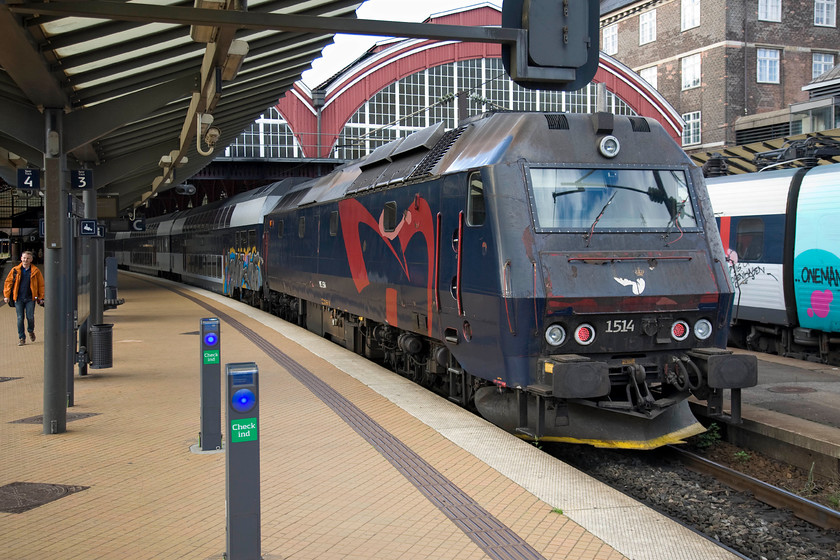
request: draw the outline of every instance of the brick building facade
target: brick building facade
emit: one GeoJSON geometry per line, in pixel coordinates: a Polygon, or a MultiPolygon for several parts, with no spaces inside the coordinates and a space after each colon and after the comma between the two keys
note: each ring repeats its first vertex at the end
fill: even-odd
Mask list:
{"type": "Polygon", "coordinates": [[[792,104],[808,101],[808,93],[801,89],[840,61],[840,32],[837,27],[836,0],[603,0],[601,4],[601,49],[641,74],[676,108],[686,122],[682,144],[687,151],[707,151],[737,144],[736,123],[752,116],[786,109],[792,104]]]}

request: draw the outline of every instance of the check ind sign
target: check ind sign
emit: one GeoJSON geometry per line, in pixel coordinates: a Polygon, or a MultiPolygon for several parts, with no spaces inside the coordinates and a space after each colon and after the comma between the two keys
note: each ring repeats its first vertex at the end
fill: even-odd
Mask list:
{"type": "Polygon", "coordinates": [[[254,441],[258,440],[258,435],[257,418],[249,418],[245,419],[231,420],[231,443],[239,442],[254,441]]]}
{"type": "Polygon", "coordinates": [[[216,364],[220,364],[220,352],[217,348],[216,350],[203,350],[203,364],[206,365],[216,364]]]}

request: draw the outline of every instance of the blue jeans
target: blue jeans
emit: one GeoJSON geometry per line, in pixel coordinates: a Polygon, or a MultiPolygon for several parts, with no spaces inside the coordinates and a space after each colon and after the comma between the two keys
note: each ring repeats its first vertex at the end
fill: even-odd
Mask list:
{"type": "Polygon", "coordinates": [[[19,338],[21,339],[25,338],[24,323],[24,313],[26,319],[28,322],[28,332],[33,333],[35,328],[34,321],[35,300],[31,300],[26,302],[15,301],[15,305],[17,317],[17,325],[19,338]]]}

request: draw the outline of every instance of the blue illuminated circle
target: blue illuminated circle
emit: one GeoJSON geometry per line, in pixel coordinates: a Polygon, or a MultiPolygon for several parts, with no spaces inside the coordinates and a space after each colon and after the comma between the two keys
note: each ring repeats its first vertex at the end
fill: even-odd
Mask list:
{"type": "Polygon", "coordinates": [[[204,341],[205,345],[210,346],[214,346],[218,341],[218,335],[215,333],[211,332],[204,335],[204,341]]]}
{"type": "Polygon", "coordinates": [[[243,413],[250,411],[256,405],[256,396],[252,390],[243,388],[236,391],[231,398],[231,404],[234,410],[238,412],[243,413]]]}

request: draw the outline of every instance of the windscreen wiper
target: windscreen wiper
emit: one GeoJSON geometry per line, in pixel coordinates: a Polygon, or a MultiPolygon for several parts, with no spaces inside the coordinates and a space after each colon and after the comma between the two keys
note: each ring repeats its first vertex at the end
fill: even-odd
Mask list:
{"type": "Polygon", "coordinates": [[[603,207],[591,225],[588,233],[584,237],[586,240],[586,246],[588,247],[595,228],[595,227],[605,212],[608,206],[611,204],[617,193],[618,192],[613,192],[609,199],[603,207]]]}

